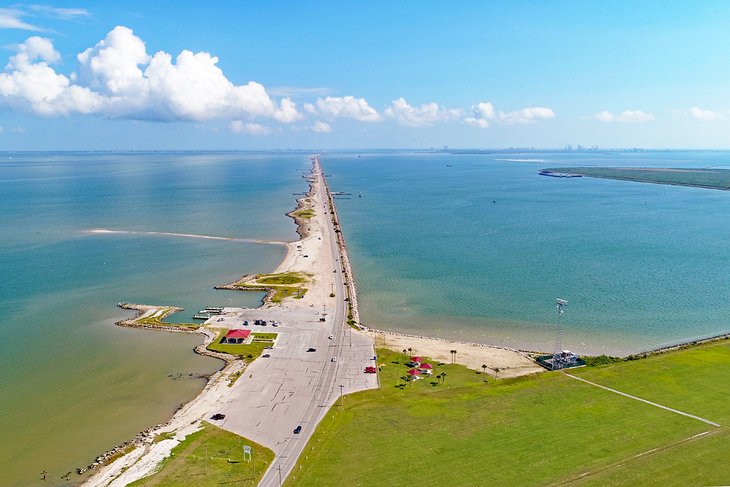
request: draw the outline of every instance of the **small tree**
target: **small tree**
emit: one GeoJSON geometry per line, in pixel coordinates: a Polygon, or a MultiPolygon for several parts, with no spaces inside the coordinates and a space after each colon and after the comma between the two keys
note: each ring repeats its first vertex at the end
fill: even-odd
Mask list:
{"type": "Polygon", "coordinates": [[[457,350],[450,350],[450,352],[452,356],[452,364],[455,364],[455,359],[457,352],[457,350]]]}
{"type": "Polygon", "coordinates": [[[442,381],[445,381],[446,374],[447,373],[443,372],[441,374],[442,381]]]}
{"type": "Polygon", "coordinates": [[[484,374],[485,372],[486,374],[487,365],[483,364],[481,367],[484,374]]]}

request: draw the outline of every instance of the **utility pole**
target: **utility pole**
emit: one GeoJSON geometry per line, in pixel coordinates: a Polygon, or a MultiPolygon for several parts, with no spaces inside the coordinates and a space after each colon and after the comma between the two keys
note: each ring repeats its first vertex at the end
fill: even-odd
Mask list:
{"type": "Polygon", "coordinates": [[[339,385],[340,391],[340,406],[343,406],[343,391],[344,385],[339,385]]]}
{"type": "Polygon", "coordinates": [[[280,487],[282,486],[281,468],[281,464],[280,466],[279,464],[278,469],[279,483],[280,487]]]}

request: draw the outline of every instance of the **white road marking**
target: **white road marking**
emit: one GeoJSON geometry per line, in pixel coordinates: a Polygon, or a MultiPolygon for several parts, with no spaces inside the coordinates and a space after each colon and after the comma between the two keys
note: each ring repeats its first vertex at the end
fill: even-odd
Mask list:
{"type": "Polygon", "coordinates": [[[565,375],[572,378],[619,395],[645,403],[674,413],[697,420],[716,427],[721,427],[721,425],[717,423],[701,417],[675,409],[638,397],[598,384],[576,376],[566,373],[565,375]]]}

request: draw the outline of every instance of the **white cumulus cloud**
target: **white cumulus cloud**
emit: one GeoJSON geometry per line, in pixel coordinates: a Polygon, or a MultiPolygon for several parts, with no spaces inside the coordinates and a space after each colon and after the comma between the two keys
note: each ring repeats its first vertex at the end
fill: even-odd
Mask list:
{"type": "Polygon", "coordinates": [[[722,121],[726,119],[721,113],[710,110],[700,108],[695,106],[689,109],[689,114],[694,118],[698,120],[705,121],[722,121]]]}
{"type": "Polygon", "coordinates": [[[387,108],[383,112],[386,117],[392,118],[402,124],[412,126],[426,126],[431,125],[435,122],[458,118],[464,113],[459,109],[450,109],[440,106],[436,103],[432,103],[424,104],[419,107],[412,106],[402,97],[393,101],[391,105],[387,108]]]}
{"type": "Polygon", "coordinates": [[[471,108],[472,114],[464,119],[464,123],[482,128],[488,128],[490,125],[490,120],[495,119],[495,111],[493,105],[488,102],[481,102],[471,108]]]}
{"type": "Polygon", "coordinates": [[[327,133],[331,132],[331,128],[330,124],[327,123],[322,121],[315,121],[315,123],[311,126],[311,130],[315,132],[322,133],[327,133]]]}
{"type": "Polygon", "coordinates": [[[324,98],[318,98],[314,104],[308,103],[304,105],[305,110],[311,113],[330,118],[348,118],[365,122],[376,122],[381,120],[380,114],[373,108],[368,103],[364,98],[356,98],[352,96],[338,97],[329,96],[324,98]]]}
{"type": "Polygon", "coordinates": [[[0,103],[48,116],[81,113],[114,117],[165,121],[182,120],[200,121],[218,118],[265,117],[284,123],[291,123],[302,117],[291,98],[283,98],[277,103],[260,83],[251,81],[244,85],[237,85],[231,82],[217,65],[219,59],[206,52],[183,51],[175,57],[163,51],[148,55],[144,42],[127,27],[117,26],[97,45],[77,54],[78,70],[68,77],[55,71],[50,65],[60,59],[50,40],[34,36],[15,48],[17,52],[11,59],[4,73],[0,73],[0,103]]]}
{"type": "Polygon", "coordinates": [[[500,112],[499,117],[500,123],[513,124],[529,124],[541,120],[553,119],[556,115],[552,109],[545,107],[527,107],[520,110],[506,113],[500,112]]]}
{"type": "Polygon", "coordinates": [[[615,114],[609,111],[602,111],[594,115],[594,118],[600,121],[605,122],[632,123],[639,123],[653,121],[655,117],[650,113],[645,112],[638,110],[628,110],[617,114],[615,114]]]}
{"type": "Polygon", "coordinates": [[[229,123],[230,130],[236,133],[242,133],[254,135],[266,135],[272,132],[270,128],[260,124],[250,122],[246,123],[240,120],[235,120],[229,123]]]}

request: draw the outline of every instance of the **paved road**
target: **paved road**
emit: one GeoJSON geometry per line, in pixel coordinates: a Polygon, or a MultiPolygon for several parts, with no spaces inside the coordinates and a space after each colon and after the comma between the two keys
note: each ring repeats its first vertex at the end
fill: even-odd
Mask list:
{"type": "MultiPolygon", "coordinates": [[[[334,339],[327,351],[321,372],[313,394],[298,423],[303,428],[300,434],[291,436],[258,485],[262,487],[278,486],[289,474],[294,467],[299,456],[313,434],[316,425],[326,413],[336,393],[337,383],[337,372],[342,362],[331,362],[332,357],[340,360],[346,324],[345,305],[344,299],[338,298],[336,304],[334,312],[326,317],[328,321],[331,320],[334,339]]],[[[339,258],[339,252],[336,237],[331,219],[327,217],[332,267],[339,271],[333,274],[335,294],[340,297],[346,296],[339,258]]],[[[316,171],[320,173],[320,181],[324,181],[324,175],[317,163],[316,171]]]]}
{"type": "Polygon", "coordinates": [[[216,406],[215,412],[223,412],[227,419],[214,423],[272,449],[277,456],[259,485],[267,487],[278,486],[280,475],[282,480],[290,473],[318,423],[340,396],[340,384],[344,393],[377,387],[377,377],[363,373],[363,367],[373,364],[373,342],[368,336],[352,332],[347,324],[345,290],[334,229],[330,219],[326,217],[329,245],[320,250],[320,256],[331,261],[332,268],[338,271],[331,276],[337,298],[334,309],[328,308],[325,323],[319,322],[322,309],[308,308],[287,310],[276,307],[255,310],[250,309],[227,313],[221,326],[228,327],[245,319],[273,319],[281,323],[279,327],[251,327],[255,331],[277,332],[279,336],[270,358],[259,358],[246,368],[244,375],[234,384],[230,399],[216,406]],[[297,425],[303,426],[300,434],[292,434],[297,425]],[[317,352],[305,352],[308,347],[315,347],[317,352]]]}

